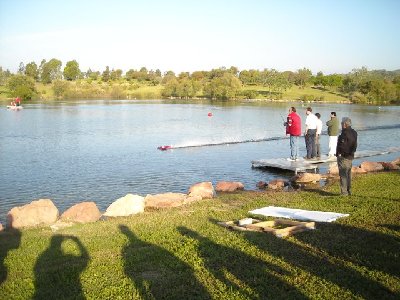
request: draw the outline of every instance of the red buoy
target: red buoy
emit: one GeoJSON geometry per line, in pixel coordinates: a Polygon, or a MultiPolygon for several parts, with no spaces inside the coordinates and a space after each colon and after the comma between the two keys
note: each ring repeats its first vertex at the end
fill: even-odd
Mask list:
{"type": "Polygon", "coordinates": [[[210,111],[208,114],[209,118],[210,117],[213,115],[210,111]]]}

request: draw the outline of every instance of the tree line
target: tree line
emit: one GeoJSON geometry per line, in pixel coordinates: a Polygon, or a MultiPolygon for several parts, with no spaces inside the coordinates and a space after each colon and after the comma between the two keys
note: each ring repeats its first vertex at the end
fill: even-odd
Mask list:
{"type": "MultiPolygon", "coordinates": [[[[89,68],[86,72],[81,71],[79,64],[76,60],[68,61],[63,68],[60,60],[54,58],[48,61],[43,59],[39,65],[34,62],[25,64],[21,61],[17,73],[13,74],[8,70],[4,70],[0,66],[0,86],[4,86],[8,90],[9,96],[14,97],[18,96],[27,99],[35,98],[36,92],[35,84],[39,83],[51,86],[56,97],[67,98],[71,96],[70,83],[75,82],[84,83],[88,86],[97,84],[110,85],[114,84],[114,94],[110,93],[111,97],[124,97],[117,85],[127,85],[131,88],[139,85],[162,86],[161,95],[167,98],[181,98],[185,99],[199,97],[223,100],[243,98],[253,99],[257,97],[257,90],[250,87],[263,87],[268,93],[269,98],[279,98],[287,90],[294,86],[301,89],[311,85],[315,88],[343,93],[354,103],[400,103],[400,70],[393,71],[379,70],[369,70],[365,67],[354,69],[349,74],[336,74],[324,75],[321,71],[315,75],[307,68],[291,71],[280,72],[274,69],[255,70],[241,70],[233,66],[229,68],[223,67],[206,71],[183,72],[176,74],[172,71],[162,72],[158,69],[154,71],[143,67],[138,70],[130,69],[124,73],[121,69],[110,69],[108,65],[103,71],[95,71],[89,68]]],[[[94,93],[93,97],[100,96],[103,90],[99,89],[94,93]]]]}

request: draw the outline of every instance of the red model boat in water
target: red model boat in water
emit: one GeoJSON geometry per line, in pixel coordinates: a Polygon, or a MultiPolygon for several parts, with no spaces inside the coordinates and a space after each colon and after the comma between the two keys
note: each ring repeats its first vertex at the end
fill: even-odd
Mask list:
{"type": "Polygon", "coordinates": [[[156,149],[163,151],[173,148],[171,147],[173,146],[167,145],[163,146],[160,146],[156,149]]]}

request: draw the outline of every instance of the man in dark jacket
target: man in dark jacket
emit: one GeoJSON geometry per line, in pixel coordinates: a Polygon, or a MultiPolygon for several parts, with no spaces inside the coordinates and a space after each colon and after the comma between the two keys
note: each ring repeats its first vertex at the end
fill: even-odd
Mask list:
{"type": "Polygon", "coordinates": [[[338,167],[339,171],[340,181],[341,194],[345,196],[351,195],[351,176],[352,162],[354,158],[354,154],[357,148],[357,132],[351,128],[351,119],[345,116],[342,120],[342,131],[338,138],[338,142],[336,152],[338,167]]]}

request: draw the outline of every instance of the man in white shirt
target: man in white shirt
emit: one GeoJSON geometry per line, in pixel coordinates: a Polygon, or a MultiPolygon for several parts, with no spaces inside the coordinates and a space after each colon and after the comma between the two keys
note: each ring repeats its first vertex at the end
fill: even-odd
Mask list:
{"type": "Polygon", "coordinates": [[[317,113],[314,115],[318,118],[317,120],[316,137],[315,141],[316,147],[316,157],[319,158],[321,157],[320,142],[320,136],[322,132],[322,127],[323,125],[321,120],[320,119],[321,115],[318,113],[317,113]]]}
{"type": "Polygon", "coordinates": [[[307,153],[305,159],[312,159],[316,157],[316,150],[315,139],[316,135],[318,118],[312,113],[312,109],[311,107],[307,107],[306,112],[307,117],[306,118],[305,126],[305,130],[304,134],[305,138],[307,153]]]}

